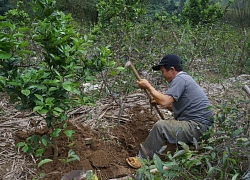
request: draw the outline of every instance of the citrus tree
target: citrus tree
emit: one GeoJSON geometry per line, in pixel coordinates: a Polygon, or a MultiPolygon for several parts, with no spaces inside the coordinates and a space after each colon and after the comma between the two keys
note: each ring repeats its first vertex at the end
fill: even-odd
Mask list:
{"type": "Polygon", "coordinates": [[[51,144],[54,149],[54,156],[58,156],[57,143],[56,138],[63,134],[71,138],[74,132],[71,130],[64,130],[67,126],[67,111],[77,105],[81,105],[86,97],[81,98],[81,94],[79,90],[80,82],[90,79],[93,74],[96,73],[112,63],[109,58],[110,54],[108,47],[92,48],[96,50],[95,55],[87,58],[88,52],[88,48],[92,46],[92,42],[87,35],[82,36],[72,25],[73,20],[71,16],[56,10],[54,0],[35,0],[33,3],[33,9],[37,17],[35,22],[33,22],[34,29],[22,27],[18,28],[7,19],[1,16],[0,31],[1,40],[0,51],[0,80],[1,90],[8,93],[10,97],[10,102],[15,104],[17,110],[23,110],[31,109],[36,114],[40,115],[45,121],[48,128],[51,129],[49,136],[43,136],[33,135],[27,138],[26,142],[22,142],[17,145],[25,152],[41,156],[46,148],[51,144]],[[35,46],[36,51],[29,51],[31,44],[32,41],[32,46],[35,46]],[[34,58],[27,59],[32,56],[34,58]]]}
{"type": "Polygon", "coordinates": [[[182,15],[185,21],[190,21],[188,22],[192,25],[205,24],[209,24],[217,22],[223,17],[224,13],[224,12],[219,3],[214,4],[210,4],[209,0],[190,0],[186,2],[185,3],[184,7],[182,11],[182,15]]]}

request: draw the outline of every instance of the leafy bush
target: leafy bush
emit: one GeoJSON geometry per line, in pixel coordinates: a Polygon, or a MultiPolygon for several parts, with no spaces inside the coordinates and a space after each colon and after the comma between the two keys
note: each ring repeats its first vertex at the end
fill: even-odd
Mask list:
{"type": "MultiPolygon", "coordinates": [[[[71,16],[55,10],[55,0],[46,1],[42,0],[36,0],[34,6],[34,10],[38,18],[38,22],[34,30],[32,37],[39,50],[34,56],[40,58],[35,67],[25,68],[21,66],[23,56],[19,56],[20,53],[31,53],[21,48],[29,46],[28,41],[23,41],[26,35],[21,33],[22,28],[16,29],[14,25],[7,21],[1,23],[2,37],[0,62],[1,68],[1,89],[9,94],[11,103],[15,103],[18,110],[32,109],[34,113],[38,113],[46,122],[48,128],[51,128],[52,132],[48,139],[51,139],[54,150],[54,155],[57,156],[57,148],[56,139],[66,127],[67,117],[67,111],[71,109],[74,105],[81,105],[82,101],[80,97],[82,96],[79,90],[80,82],[90,79],[93,74],[112,64],[109,58],[110,54],[110,50],[105,46],[95,50],[98,54],[89,58],[85,58],[88,54],[87,48],[92,45],[86,34],[83,38],[70,24],[73,20],[71,16]],[[10,35],[12,32],[13,36],[10,35]]],[[[37,152],[38,148],[42,148],[38,144],[44,145],[46,149],[45,144],[41,143],[41,137],[35,137],[27,140],[27,143],[19,144],[19,147],[23,147],[24,151],[32,154],[37,152]]]]}
{"type": "Polygon", "coordinates": [[[99,22],[103,25],[107,23],[108,24],[115,24],[120,21],[134,22],[135,21],[143,14],[145,13],[145,11],[142,7],[142,1],[140,0],[129,0],[131,1],[117,0],[111,1],[99,0],[98,4],[97,2],[98,18],[99,22]]]}
{"type": "Polygon", "coordinates": [[[184,20],[184,21],[188,21],[190,24],[194,26],[200,24],[208,24],[215,23],[221,20],[224,14],[224,12],[221,8],[218,3],[211,5],[209,4],[209,0],[190,0],[186,2],[182,11],[182,16],[184,20]]]}

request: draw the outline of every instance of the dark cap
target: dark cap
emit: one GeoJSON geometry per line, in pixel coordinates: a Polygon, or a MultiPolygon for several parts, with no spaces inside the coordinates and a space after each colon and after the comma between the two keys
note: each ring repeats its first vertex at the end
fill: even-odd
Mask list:
{"type": "Polygon", "coordinates": [[[160,70],[160,66],[174,66],[174,67],[176,66],[181,67],[182,62],[181,61],[180,57],[174,54],[169,54],[165,56],[161,59],[161,60],[158,65],[153,66],[152,69],[156,71],[159,70],[160,70]]]}

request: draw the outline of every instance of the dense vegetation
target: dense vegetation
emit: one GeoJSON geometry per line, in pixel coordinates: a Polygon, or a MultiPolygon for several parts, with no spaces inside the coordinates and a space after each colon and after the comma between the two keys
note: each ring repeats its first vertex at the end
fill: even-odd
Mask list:
{"type": "MultiPolygon", "coordinates": [[[[204,6],[211,5],[209,11],[214,11],[213,6],[221,6],[224,11],[228,5],[232,1],[232,4],[225,15],[224,22],[233,22],[236,26],[247,27],[250,25],[250,2],[246,0],[240,0],[234,1],[230,0],[214,0],[194,1],[190,0],[189,2],[194,5],[198,8],[204,8],[204,6]],[[199,5],[195,4],[197,2],[204,2],[199,5]]],[[[98,18],[100,18],[100,10],[99,12],[96,5],[99,5],[107,1],[95,0],[56,0],[56,7],[67,14],[71,13],[74,19],[82,24],[95,24],[98,22],[98,18]]],[[[138,3],[139,6],[147,10],[147,15],[154,17],[155,13],[164,14],[166,11],[170,14],[177,13],[181,13],[184,7],[184,3],[188,0],[140,0],[124,1],[125,3],[121,3],[122,1],[115,0],[117,1],[108,1],[111,5],[105,11],[109,14],[113,3],[115,5],[117,10],[119,3],[123,6],[129,7],[131,3],[131,5],[138,3]]],[[[11,9],[14,9],[18,3],[18,0],[0,0],[0,15],[4,15],[4,13],[11,9]]],[[[32,0],[23,0],[20,9],[25,10],[30,16],[34,17],[31,4],[32,0]]],[[[123,8],[121,13],[126,13],[123,8]]],[[[190,12],[194,11],[194,9],[190,9],[190,12]]],[[[101,18],[105,18],[102,15],[101,18]]]]}
{"type": "MultiPolygon", "coordinates": [[[[125,94],[136,89],[130,85],[131,78],[129,70],[122,68],[127,60],[132,60],[139,72],[150,73],[150,66],[156,62],[167,53],[175,53],[180,55],[184,62],[185,70],[192,74],[198,81],[220,82],[224,78],[250,73],[249,27],[250,5],[247,1],[223,1],[220,5],[217,1],[199,0],[179,1],[150,1],[132,0],[128,1],[118,0],[110,1],[100,0],[92,1],[42,0],[17,2],[13,0],[1,0],[0,3],[5,5],[0,10],[1,15],[0,24],[0,89],[9,94],[12,103],[18,103],[16,108],[20,110],[30,109],[44,117],[48,127],[52,129],[52,133],[47,137],[32,136],[25,142],[19,144],[23,151],[39,157],[43,152],[45,148],[52,145],[56,151],[56,138],[63,133],[70,138],[74,132],[65,130],[67,118],[66,111],[82,104],[91,104],[102,95],[88,96],[80,87],[80,83],[102,81],[110,92],[125,94]],[[208,78],[204,76],[209,73],[215,74],[216,78],[208,78]],[[39,143],[44,146],[38,148],[39,143]]],[[[249,104],[249,100],[227,96],[214,107],[216,111],[214,118],[217,128],[215,132],[212,128],[208,134],[210,143],[203,145],[206,152],[204,156],[193,159],[191,158],[198,152],[190,150],[185,144],[180,143],[184,150],[173,157],[168,155],[172,163],[162,162],[156,155],[154,161],[160,173],[155,175],[154,178],[172,178],[177,177],[185,179],[234,179],[244,177],[249,165],[249,114],[248,109],[240,109],[245,104],[249,104]],[[172,171],[162,172],[162,164],[173,167],[172,171]]],[[[51,160],[42,160],[38,166],[50,161],[51,160]]],[[[148,174],[145,179],[154,177],[148,174]]],[[[157,80],[153,85],[158,86],[157,80]]]]}

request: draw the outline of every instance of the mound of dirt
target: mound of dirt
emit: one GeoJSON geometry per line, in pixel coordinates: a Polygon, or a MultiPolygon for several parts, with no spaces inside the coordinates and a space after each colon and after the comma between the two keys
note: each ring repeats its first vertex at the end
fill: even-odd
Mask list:
{"type": "MultiPolygon", "coordinates": [[[[75,170],[92,170],[97,175],[99,179],[109,179],[122,177],[130,175],[134,173],[135,169],[129,167],[125,160],[128,157],[137,155],[140,145],[147,136],[153,124],[157,121],[157,117],[151,114],[150,109],[144,107],[140,105],[130,108],[128,114],[132,115],[131,120],[115,124],[111,127],[108,128],[101,126],[94,128],[80,124],[68,123],[67,129],[75,130],[73,141],[75,145],[68,147],[71,142],[66,136],[61,136],[57,139],[58,147],[58,157],[53,157],[53,149],[49,148],[44,154],[43,159],[48,158],[54,161],[44,164],[38,169],[35,164],[31,168],[36,169],[36,174],[45,173],[45,177],[44,180],[60,180],[65,173],[75,170]],[[71,148],[79,157],[80,161],[76,160],[65,164],[61,160],[67,159],[68,153],[71,148]]],[[[26,137],[23,131],[16,133],[16,142],[24,141],[26,137]]],[[[36,134],[44,135],[49,131],[44,128],[42,129],[36,129],[36,134]]],[[[31,157],[29,160],[32,161],[31,157]]]]}

